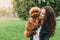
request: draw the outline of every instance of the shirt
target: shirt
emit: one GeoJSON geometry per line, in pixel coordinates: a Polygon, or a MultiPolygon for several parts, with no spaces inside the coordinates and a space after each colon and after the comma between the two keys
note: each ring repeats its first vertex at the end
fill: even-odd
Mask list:
{"type": "Polygon", "coordinates": [[[39,35],[41,28],[41,26],[36,30],[37,34],[33,35],[33,40],[39,40],[39,35]]]}

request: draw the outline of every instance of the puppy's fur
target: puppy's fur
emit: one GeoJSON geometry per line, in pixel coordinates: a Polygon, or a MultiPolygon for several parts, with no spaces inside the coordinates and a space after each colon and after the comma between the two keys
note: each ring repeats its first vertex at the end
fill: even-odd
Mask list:
{"type": "Polygon", "coordinates": [[[29,37],[33,34],[37,34],[36,33],[37,28],[40,26],[40,18],[39,20],[40,12],[40,8],[36,7],[32,7],[29,12],[30,16],[30,17],[26,25],[25,36],[25,37],[29,37]]]}

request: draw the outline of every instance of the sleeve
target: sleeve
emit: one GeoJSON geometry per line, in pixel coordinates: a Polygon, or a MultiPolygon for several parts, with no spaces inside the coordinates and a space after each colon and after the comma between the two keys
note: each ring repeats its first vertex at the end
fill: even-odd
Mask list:
{"type": "Polygon", "coordinates": [[[49,40],[50,36],[51,36],[49,32],[49,30],[48,32],[45,25],[43,25],[40,33],[39,34],[39,40],[49,40]]]}
{"type": "Polygon", "coordinates": [[[50,36],[50,34],[42,33],[40,36],[40,40],[49,40],[50,36]]]}
{"type": "Polygon", "coordinates": [[[33,35],[31,35],[30,38],[30,40],[33,40],[33,35]]]}

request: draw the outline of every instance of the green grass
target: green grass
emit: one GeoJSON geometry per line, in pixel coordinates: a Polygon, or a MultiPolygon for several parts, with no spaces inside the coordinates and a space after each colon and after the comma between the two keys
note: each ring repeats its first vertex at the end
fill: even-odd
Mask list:
{"type": "MultiPolygon", "coordinates": [[[[23,20],[18,18],[14,18],[16,19],[0,19],[0,40],[29,40],[29,38],[24,38],[24,33],[26,21],[23,20]]],[[[57,21],[57,24],[55,36],[52,38],[50,39],[53,40],[60,40],[60,21],[57,21]]]]}
{"type": "Polygon", "coordinates": [[[60,21],[55,21],[57,22],[56,29],[54,37],[51,38],[51,40],[60,40],[60,21]]]}

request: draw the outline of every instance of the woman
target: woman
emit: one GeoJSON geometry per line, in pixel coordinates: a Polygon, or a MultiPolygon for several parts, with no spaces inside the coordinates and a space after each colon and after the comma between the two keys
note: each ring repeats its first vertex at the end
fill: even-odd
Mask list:
{"type": "MultiPolygon", "coordinates": [[[[41,19],[41,23],[40,32],[36,32],[40,34],[38,35],[39,34],[33,35],[32,34],[30,40],[36,40],[34,39],[39,40],[49,40],[50,37],[54,36],[56,25],[56,19],[55,21],[56,16],[54,11],[53,8],[50,7],[50,6],[46,6],[42,8],[41,9],[41,16],[39,18],[41,19]],[[37,35],[39,36],[36,36],[37,35]]],[[[38,30],[39,30],[39,29],[38,28],[38,30]]]]}

